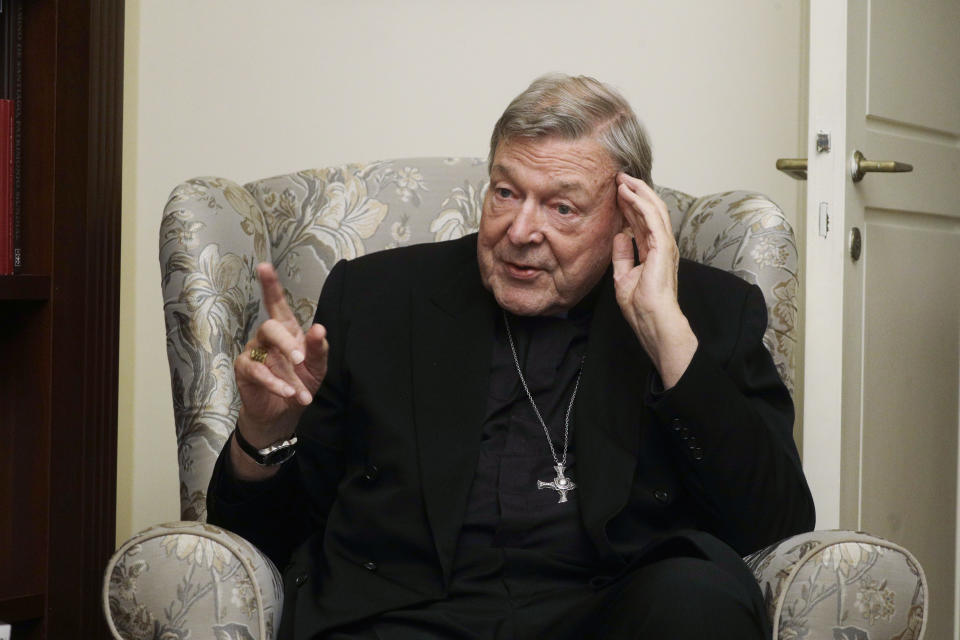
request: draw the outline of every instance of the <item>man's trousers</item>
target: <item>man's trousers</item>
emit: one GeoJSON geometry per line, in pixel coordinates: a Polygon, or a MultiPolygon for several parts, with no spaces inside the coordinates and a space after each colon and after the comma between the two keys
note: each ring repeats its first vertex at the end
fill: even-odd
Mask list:
{"type": "Polygon", "coordinates": [[[420,606],[388,613],[344,627],[323,636],[330,640],[362,639],[397,640],[575,640],[590,639],[643,640],[766,640],[771,634],[760,590],[750,571],[735,552],[718,541],[707,557],[699,547],[679,537],[640,557],[615,576],[596,576],[590,569],[540,555],[492,550],[462,554],[449,598],[420,606]]]}

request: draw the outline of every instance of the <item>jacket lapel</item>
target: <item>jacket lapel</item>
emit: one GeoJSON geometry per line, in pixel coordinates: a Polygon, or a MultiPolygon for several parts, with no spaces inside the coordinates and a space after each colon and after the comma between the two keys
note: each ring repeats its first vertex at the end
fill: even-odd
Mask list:
{"type": "Polygon", "coordinates": [[[492,297],[482,286],[474,252],[469,259],[463,261],[440,286],[431,291],[415,292],[412,308],[412,387],[420,472],[427,515],[443,570],[444,580],[448,579],[468,496],[478,460],[482,423],[487,404],[495,306],[492,297]]]}
{"type": "Polygon", "coordinates": [[[623,317],[615,299],[612,277],[608,275],[602,282],[591,325],[579,396],[574,411],[574,434],[578,468],[576,478],[580,492],[579,502],[584,525],[593,542],[604,555],[613,553],[605,532],[606,523],[626,505],[633,484],[641,434],[644,398],[652,369],[652,363],[623,317]]]}

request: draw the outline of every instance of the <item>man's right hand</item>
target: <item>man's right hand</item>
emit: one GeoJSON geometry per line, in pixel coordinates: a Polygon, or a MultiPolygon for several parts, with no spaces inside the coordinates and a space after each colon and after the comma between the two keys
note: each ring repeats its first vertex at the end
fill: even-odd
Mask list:
{"type": "MultiPolygon", "coordinates": [[[[234,363],[235,376],[242,403],[237,425],[246,440],[255,447],[262,448],[285,438],[293,432],[299,418],[318,390],[326,373],[329,347],[324,326],[315,323],[305,335],[286,301],[283,288],[271,263],[261,263],[257,268],[262,290],[262,298],[269,317],[258,329],[234,363]],[[252,358],[253,349],[266,351],[266,360],[260,362],[252,358]]],[[[279,467],[260,467],[241,450],[234,438],[231,449],[231,461],[235,472],[241,479],[250,480],[264,479],[273,475],[279,467]]]]}

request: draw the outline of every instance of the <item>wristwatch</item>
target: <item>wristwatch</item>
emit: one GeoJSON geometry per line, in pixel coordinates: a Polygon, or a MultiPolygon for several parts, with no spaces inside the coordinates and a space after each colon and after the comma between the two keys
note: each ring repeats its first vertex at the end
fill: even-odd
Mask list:
{"type": "Polygon", "coordinates": [[[233,433],[240,447],[255,463],[261,466],[275,466],[287,461],[296,453],[297,438],[294,433],[286,438],[261,449],[257,449],[244,438],[239,428],[235,428],[233,433]]]}

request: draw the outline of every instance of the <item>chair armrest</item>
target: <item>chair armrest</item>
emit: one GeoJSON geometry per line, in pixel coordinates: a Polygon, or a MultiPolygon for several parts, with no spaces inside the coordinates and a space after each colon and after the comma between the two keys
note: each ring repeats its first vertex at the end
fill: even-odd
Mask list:
{"type": "Polygon", "coordinates": [[[236,534],[209,524],[182,521],[158,525],[141,532],[123,544],[114,554],[106,567],[103,588],[103,607],[108,626],[115,639],[122,640],[161,637],[187,637],[237,640],[251,638],[270,640],[276,638],[283,601],[283,587],[280,574],[272,562],[250,543],[236,534]]]}
{"type": "Polygon", "coordinates": [[[834,638],[857,640],[864,638],[886,638],[921,639],[925,628],[928,596],[926,579],[920,564],[908,550],[886,540],[859,532],[832,530],[806,533],[789,538],[748,556],[745,560],[759,582],[773,627],[775,640],[834,638]]]}

